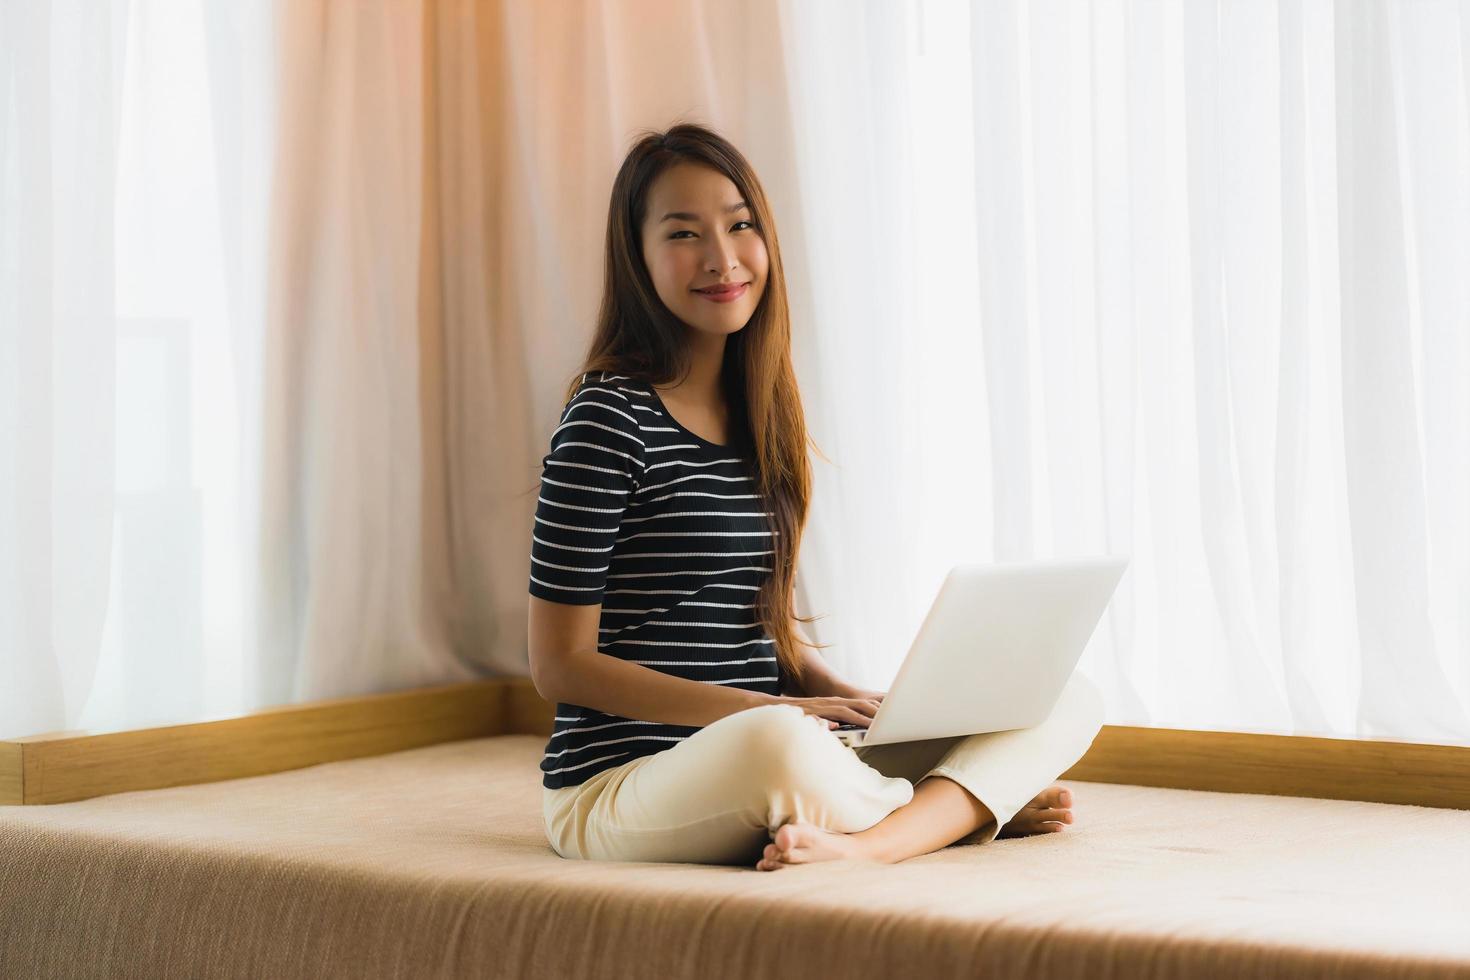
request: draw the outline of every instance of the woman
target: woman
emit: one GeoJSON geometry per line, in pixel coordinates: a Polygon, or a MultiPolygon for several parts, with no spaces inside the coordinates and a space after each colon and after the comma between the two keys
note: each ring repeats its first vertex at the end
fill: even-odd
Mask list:
{"type": "Polygon", "coordinates": [[[848,685],[798,633],[792,600],[796,560],[810,496],[808,437],[790,357],[790,322],[775,223],[760,183],[744,157],[726,140],[703,127],[686,124],[643,136],[630,151],[614,180],[607,224],[604,294],[592,347],[574,379],[544,463],[531,549],[529,640],[533,683],[557,710],[542,766],[545,827],[553,849],[566,858],[744,864],[768,871],[839,857],[895,862],[954,843],[1058,831],[1072,821],[1070,790],[1048,783],[1083,755],[1102,724],[1102,700],[1082,675],[1075,675],[1048,720],[1035,728],[851,749],[829,732],[840,723],[868,724],[885,694],[848,685]]]}

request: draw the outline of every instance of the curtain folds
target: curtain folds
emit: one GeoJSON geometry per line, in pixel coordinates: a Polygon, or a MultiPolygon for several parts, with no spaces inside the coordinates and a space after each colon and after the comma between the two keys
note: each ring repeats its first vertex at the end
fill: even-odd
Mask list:
{"type": "Polygon", "coordinates": [[[297,2],[266,5],[67,2],[0,5],[0,736],[180,721],[294,701],[525,672],[525,585],[538,465],[600,300],[607,187],[637,133],[687,119],[714,125],[750,156],[775,206],[794,319],[793,354],[819,456],[797,604],[837,670],[863,686],[886,687],[952,564],[1113,553],[1133,560],[1079,665],[1107,691],[1110,723],[1470,741],[1470,78],[1470,1],[1280,2],[756,0],[731,13],[715,3],[297,2]]]}

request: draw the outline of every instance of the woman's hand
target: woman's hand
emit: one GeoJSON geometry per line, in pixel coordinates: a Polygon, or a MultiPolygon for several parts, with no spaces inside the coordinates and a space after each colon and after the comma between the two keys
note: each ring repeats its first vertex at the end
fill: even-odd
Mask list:
{"type": "Polygon", "coordinates": [[[887,692],[860,688],[843,681],[822,664],[822,670],[808,669],[803,685],[787,687],[799,693],[781,697],[782,702],[797,704],[807,713],[826,719],[830,730],[841,724],[859,724],[867,728],[887,692]]]}
{"type": "Polygon", "coordinates": [[[834,693],[842,697],[865,700],[875,700],[881,703],[886,693],[885,691],[877,691],[864,689],[845,684],[840,686],[834,693]]]}
{"type": "Polygon", "coordinates": [[[882,698],[812,697],[784,697],[781,702],[796,705],[808,714],[825,719],[830,730],[841,724],[857,724],[865,728],[869,726],[881,702],[882,698]]]}
{"type": "Polygon", "coordinates": [[[840,724],[859,724],[865,728],[873,723],[873,718],[882,704],[885,691],[869,691],[849,685],[841,685],[841,695],[825,696],[821,698],[785,698],[786,704],[793,704],[808,714],[825,719],[829,729],[833,729],[840,724]]]}

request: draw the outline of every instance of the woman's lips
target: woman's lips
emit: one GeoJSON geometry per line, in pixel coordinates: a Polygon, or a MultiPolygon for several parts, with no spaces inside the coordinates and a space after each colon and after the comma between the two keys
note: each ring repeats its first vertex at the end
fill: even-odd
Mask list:
{"type": "Polygon", "coordinates": [[[745,283],[734,288],[715,291],[695,290],[696,294],[711,301],[719,303],[728,303],[742,296],[748,288],[749,283],[745,283]]]}

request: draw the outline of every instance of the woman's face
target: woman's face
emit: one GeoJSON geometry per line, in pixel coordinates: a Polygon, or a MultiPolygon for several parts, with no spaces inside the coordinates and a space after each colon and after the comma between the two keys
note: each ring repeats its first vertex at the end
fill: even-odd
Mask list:
{"type": "Polygon", "coordinates": [[[655,288],[665,305],[689,327],[708,334],[726,335],[744,328],[763,295],[768,271],[768,256],[764,241],[753,223],[753,212],[746,206],[735,184],[720,171],[700,164],[679,163],[661,173],[651,187],[642,232],[643,256],[655,288]],[[719,284],[743,284],[743,289],[725,297],[713,297],[699,290],[719,284]]]}

